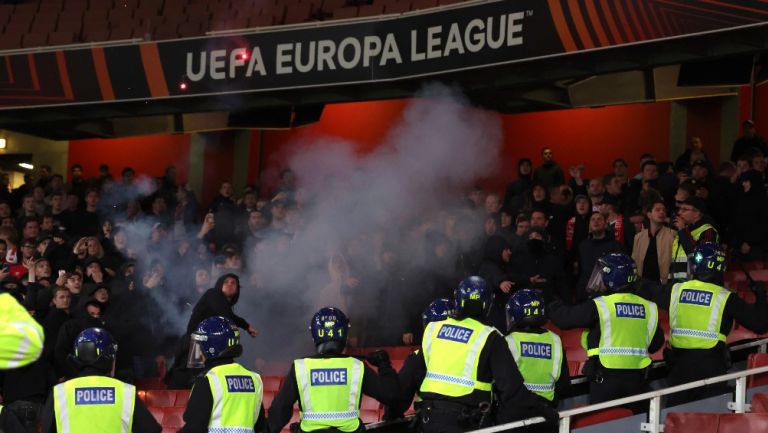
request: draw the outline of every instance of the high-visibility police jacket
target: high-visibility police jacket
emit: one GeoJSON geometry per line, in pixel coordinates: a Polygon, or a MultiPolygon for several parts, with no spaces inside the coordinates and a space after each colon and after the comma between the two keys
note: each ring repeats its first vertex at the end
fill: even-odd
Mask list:
{"type": "Polygon", "coordinates": [[[631,293],[616,293],[605,296],[601,296],[593,299],[598,311],[600,331],[599,347],[587,349],[588,356],[598,356],[601,364],[606,368],[613,369],[642,369],[650,365],[651,361],[648,350],[658,325],[658,312],[656,304],[631,293]]]}
{"type": "Polygon", "coordinates": [[[523,377],[526,388],[552,402],[555,397],[555,386],[561,374],[562,356],[562,344],[559,336],[549,331],[543,333],[513,332],[505,337],[520,372],[523,377]]]}
{"type": "Polygon", "coordinates": [[[717,285],[696,280],[675,284],[671,291],[669,314],[670,314],[670,343],[673,348],[680,349],[709,349],[715,347],[718,342],[725,342],[727,336],[721,333],[721,326],[726,304],[731,291],[717,285]]]}
{"type": "Polygon", "coordinates": [[[420,388],[421,393],[432,393],[454,397],[458,397],[470,394],[475,390],[486,391],[491,391],[491,384],[479,381],[477,377],[478,366],[481,352],[489,336],[494,332],[498,332],[495,328],[483,324],[471,318],[460,320],[450,318],[444,321],[429,323],[425,329],[422,344],[422,349],[426,367],[426,374],[420,388]]]}
{"type": "Polygon", "coordinates": [[[349,357],[339,357],[337,358],[304,358],[293,361],[301,406],[300,417],[300,427],[302,431],[309,432],[320,429],[335,428],[343,432],[354,432],[360,427],[359,411],[365,365],[359,360],[349,357]]]}
{"type": "Polygon", "coordinates": [[[127,433],[132,432],[133,416],[136,393],[134,386],[109,377],[99,376],[88,376],[72,379],[55,386],[53,392],[55,420],[58,433],[99,433],[104,432],[127,433]]]}
{"type": "Polygon", "coordinates": [[[260,376],[236,363],[228,363],[211,368],[206,374],[213,399],[212,409],[208,428],[208,432],[223,433],[252,433],[260,412],[263,398],[263,384],[260,376]]]}
{"type": "MultiPolygon", "coordinates": [[[[670,267],[670,279],[680,281],[688,278],[688,255],[679,239],[679,236],[676,236],[673,241],[672,246],[672,263],[670,267]]],[[[690,231],[694,241],[698,241],[702,233],[710,229],[715,229],[711,224],[706,223],[690,231]]]]}
{"type": "Polygon", "coordinates": [[[0,295],[0,369],[10,369],[25,366],[37,360],[42,353],[44,338],[44,333],[42,328],[16,300],[10,294],[4,293],[0,295]]]}

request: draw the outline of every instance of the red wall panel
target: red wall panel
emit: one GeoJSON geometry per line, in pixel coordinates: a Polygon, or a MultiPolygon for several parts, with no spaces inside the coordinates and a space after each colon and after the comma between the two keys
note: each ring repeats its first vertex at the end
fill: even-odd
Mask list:
{"type": "MultiPolygon", "coordinates": [[[[556,159],[566,172],[570,165],[583,163],[587,166],[586,176],[600,176],[610,171],[612,160],[622,156],[629,162],[631,171],[638,170],[639,155],[648,151],[662,160],[668,160],[670,103],[656,103],[616,106],[593,109],[576,109],[502,116],[504,139],[501,151],[502,170],[483,182],[486,187],[500,190],[507,182],[515,177],[518,158],[525,156],[531,157],[536,165],[541,164],[540,147],[548,146],[554,149],[556,159]]],[[[264,172],[261,179],[267,190],[275,185],[279,170],[285,167],[291,147],[324,135],[340,137],[351,141],[359,153],[364,154],[375,148],[391,127],[399,119],[408,100],[394,100],[359,103],[334,104],[326,107],[320,122],[293,130],[266,131],[264,147],[264,172]]],[[[253,142],[257,140],[259,132],[255,130],[253,142]]]]}
{"type": "MultiPolygon", "coordinates": [[[[205,141],[204,152],[203,183],[203,188],[201,201],[201,205],[205,211],[213,198],[218,194],[221,184],[225,180],[232,181],[234,165],[234,140],[236,131],[226,131],[222,132],[204,133],[203,137],[205,141]]],[[[241,191],[235,191],[237,195],[241,191]]]]}
{"type": "Polygon", "coordinates": [[[503,183],[516,177],[518,160],[525,156],[531,158],[535,167],[542,163],[540,150],[544,147],[552,148],[554,157],[566,174],[570,166],[583,163],[586,169],[585,176],[590,178],[610,173],[613,160],[622,156],[629,164],[629,172],[633,174],[639,170],[639,156],[644,153],[650,153],[660,160],[668,160],[669,138],[670,103],[658,103],[624,105],[607,107],[564,110],[503,116],[505,138],[502,154],[503,170],[489,183],[495,188],[501,187],[503,183]]]}
{"type": "MultiPolygon", "coordinates": [[[[111,173],[118,179],[123,168],[130,166],[139,174],[144,174],[150,176],[162,176],[167,165],[176,165],[178,174],[177,178],[179,182],[186,182],[189,171],[189,153],[190,137],[187,133],[183,135],[158,135],[110,139],[86,139],[70,141],[68,152],[68,162],[69,166],[79,162],[83,167],[85,177],[98,176],[99,165],[104,164],[109,165],[111,173]]],[[[69,171],[65,174],[69,178],[69,171]]]]}
{"type": "Polygon", "coordinates": [[[686,103],[688,112],[687,123],[687,132],[686,137],[689,139],[694,136],[699,136],[702,140],[705,152],[715,167],[719,165],[720,147],[721,121],[721,98],[706,98],[702,99],[691,100],[686,103]]]}

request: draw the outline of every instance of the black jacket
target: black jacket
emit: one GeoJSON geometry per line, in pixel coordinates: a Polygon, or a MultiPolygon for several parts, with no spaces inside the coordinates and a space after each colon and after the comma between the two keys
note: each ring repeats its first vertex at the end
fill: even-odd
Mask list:
{"type": "Polygon", "coordinates": [[[494,299],[489,316],[489,320],[490,324],[498,329],[506,329],[505,305],[511,293],[519,287],[513,286],[509,293],[504,293],[500,288],[500,284],[504,281],[508,281],[512,282],[516,285],[520,283],[522,279],[519,275],[513,273],[512,266],[502,260],[502,252],[506,249],[511,248],[507,242],[500,236],[492,236],[485,242],[483,259],[478,270],[478,275],[484,279],[489,287],[493,289],[494,293],[494,299]]]}
{"type": "MultiPolygon", "coordinates": [[[[183,416],[186,425],[178,433],[207,433],[213,406],[213,398],[209,382],[205,375],[209,369],[219,365],[234,363],[233,359],[223,359],[213,363],[200,375],[196,379],[183,416]]],[[[254,426],[254,433],[266,432],[266,423],[263,403],[260,408],[259,415],[254,426]]]]}
{"type": "Polygon", "coordinates": [[[750,170],[742,175],[741,181],[749,180],[751,185],[750,191],[743,193],[736,203],[735,211],[733,214],[738,216],[734,223],[729,226],[730,230],[729,237],[732,245],[737,251],[744,242],[752,247],[765,245],[768,235],[768,202],[766,199],[766,192],[761,174],[755,170],[750,170]]]}
{"type": "MultiPolygon", "coordinates": [[[[160,433],[162,428],[140,399],[137,392],[135,397],[132,426],[132,433],[160,433]]],[[[57,433],[55,414],[53,393],[51,391],[43,408],[41,419],[42,421],[42,433],[57,433]]],[[[81,373],[79,377],[98,375],[103,375],[95,370],[88,368],[81,373]]]]}
{"type": "MultiPolygon", "coordinates": [[[[274,399],[269,409],[268,423],[270,432],[279,432],[291,419],[294,405],[297,401],[301,405],[295,371],[293,362],[286,376],[285,376],[282,387],[274,399]]],[[[362,393],[367,395],[385,404],[389,404],[398,398],[399,391],[396,372],[389,363],[380,365],[378,374],[365,364],[362,381],[362,393]]],[[[315,355],[310,358],[327,358],[346,357],[346,355],[329,356],[315,355]]]]}
{"type": "Polygon", "coordinates": [[[234,274],[225,274],[218,278],[213,288],[206,291],[194,307],[187,326],[187,333],[191,334],[204,319],[214,316],[222,316],[232,320],[234,324],[243,329],[248,329],[249,323],[244,319],[234,313],[233,308],[239,298],[239,278],[234,274]],[[229,277],[233,277],[238,279],[238,293],[234,296],[232,300],[228,300],[222,292],[222,288],[224,280],[229,277]]]}
{"type": "Polygon", "coordinates": [[[576,298],[577,302],[583,301],[588,298],[586,291],[587,285],[595,264],[600,257],[607,253],[625,253],[626,251],[623,245],[613,239],[610,235],[606,234],[606,237],[602,239],[589,238],[582,241],[578,247],[579,251],[579,277],[576,288],[576,298]]]}
{"type": "Polygon", "coordinates": [[[74,342],[79,333],[88,328],[93,327],[106,327],[103,321],[84,314],[83,317],[73,318],[65,322],[60,328],[53,351],[55,371],[56,370],[57,377],[66,377],[68,378],[75,377],[77,373],[73,364],[67,359],[72,352],[74,342]]]}
{"type": "Polygon", "coordinates": [[[9,410],[4,409],[0,414],[0,431],[7,433],[27,433],[27,431],[22,425],[13,413],[9,410]]]}

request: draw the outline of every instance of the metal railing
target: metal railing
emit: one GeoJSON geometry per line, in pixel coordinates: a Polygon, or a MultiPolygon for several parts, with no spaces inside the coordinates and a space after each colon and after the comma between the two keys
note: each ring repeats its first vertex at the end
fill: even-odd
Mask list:
{"type": "MultiPolygon", "coordinates": [[[[692,382],[660,390],[643,393],[632,396],[559,412],[560,419],[559,426],[559,433],[570,433],[570,425],[573,417],[606,409],[649,400],[649,408],[647,422],[641,423],[640,430],[644,432],[659,433],[663,431],[663,426],[661,422],[661,398],[664,396],[709,385],[736,380],[735,400],[728,403],[728,409],[738,413],[747,413],[750,409],[750,405],[746,403],[747,377],[759,374],[768,373],[768,366],[764,366],[692,382]]],[[[536,417],[473,431],[472,433],[493,433],[501,431],[514,429],[543,422],[544,418],[536,417]]]]}

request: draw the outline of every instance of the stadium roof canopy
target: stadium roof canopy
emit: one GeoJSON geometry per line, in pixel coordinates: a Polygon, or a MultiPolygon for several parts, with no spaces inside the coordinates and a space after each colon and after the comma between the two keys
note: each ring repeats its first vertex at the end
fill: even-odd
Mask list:
{"type": "Polygon", "coordinates": [[[478,1],[398,15],[216,33],[201,38],[80,45],[0,52],[0,128],[56,139],[123,136],[237,128],[284,128],[316,121],[327,103],[412,97],[427,80],[438,80],[462,87],[473,103],[499,112],[508,113],[735,94],[742,85],[768,80],[768,2],[731,0],[692,2],[684,0],[650,0],[638,3],[609,0],[574,2],[527,0],[505,1],[478,1]]]}

